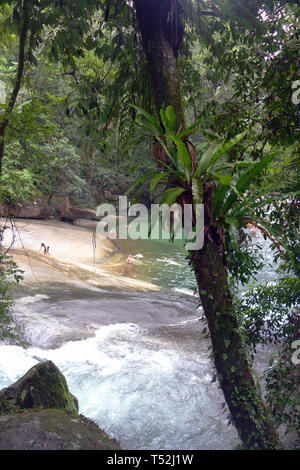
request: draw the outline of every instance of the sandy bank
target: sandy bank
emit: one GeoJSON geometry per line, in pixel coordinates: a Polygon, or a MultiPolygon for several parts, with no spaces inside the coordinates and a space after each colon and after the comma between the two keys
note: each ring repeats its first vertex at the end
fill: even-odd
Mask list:
{"type": "MultiPolygon", "coordinates": [[[[105,270],[105,261],[107,256],[115,250],[115,246],[108,240],[100,240],[88,229],[57,221],[24,220],[20,219],[15,222],[15,227],[8,227],[4,234],[3,247],[11,246],[10,253],[24,272],[24,283],[28,285],[41,284],[52,282],[68,283],[78,280],[96,287],[111,287],[126,290],[160,290],[160,287],[154,284],[124,276],[116,275],[109,269],[105,270]],[[50,249],[50,256],[38,255],[40,244],[45,243],[50,249]],[[104,269],[100,264],[103,263],[104,269]]],[[[2,227],[4,221],[0,221],[2,227]]]]}

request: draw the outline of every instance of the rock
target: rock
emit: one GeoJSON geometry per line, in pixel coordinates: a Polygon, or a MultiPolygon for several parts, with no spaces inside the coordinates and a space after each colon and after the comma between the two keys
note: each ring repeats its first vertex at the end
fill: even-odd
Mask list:
{"type": "Polygon", "coordinates": [[[64,409],[76,413],[78,412],[78,400],[69,392],[66,379],[52,361],[45,361],[33,366],[25,375],[12,385],[4,389],[0,390],[0,409],[6,409],[8,405],[18,407],[22,409],[43,408],[49,408],[64,409]]]}
{"type": "Polygon", "coordinates": [[[68,195],[61,196],[55,196],[51,198],[50,206],[52,210],[54,215],[58,216],[65,221],[72,222],[77,219],[94,220],[96,221],[100,219],[96,216],[96,211],[91,209],[74,207],[73,208],[72,203],[68,195]]]}
{"type": "Polygon", "coordinates": [[[79,218],[88,220],[92,220],[96,221],[100,219],[97,217],[96,212],[95,210],[84,208],[71,207],[66,215],[66,217],[70,218],[74,220],[79,218]]]}
{"type": "Polygon", "coordinates": [[[0,450],[120,450],[119,444],[102,430],[93,422],[81,415],[78,416],[66,411],[49,409],[47,410],[24,412],[2,416],[0,416],[0,450]]]}
{"type": "Polygon", "coordinates": [[[68,212],[72,206],[71,200],[70,199],[68,195],[63,195],[59,196],[53,196],[50,201],[50,207],[54,214],[54,215],[59,216],[63,216],[68,213],[68,212]]]}
{"type": "Polygon", "coordinates": [[[47,219],[50,214],[50,208],[46,198],[42,196],[38,196],[33,201],[23,202],[12,204],[4,203],[0,205],[0,212],[4,216],[10,216],[14,218],[43,219],[47,219]]]}
{"type": "Polygon", "coordinates": [[[76,398],[69,392],[65,378],[54,364],[50,361],[45,361],[34,366],[20,379],[12,385],[0,391],[0,450],[119,450],[120,446],[114,439],[99,428],[97,424],[83,416],[78,414],[78,403],[76,398]]]}
{"type": "Polygon", "coordinates": [[[94,229],[96,229],[98,222],[98,221],[82,219],[80,217],[79,219],[75,219],[73,222],[73,224],[79,226],[94,229]]]}

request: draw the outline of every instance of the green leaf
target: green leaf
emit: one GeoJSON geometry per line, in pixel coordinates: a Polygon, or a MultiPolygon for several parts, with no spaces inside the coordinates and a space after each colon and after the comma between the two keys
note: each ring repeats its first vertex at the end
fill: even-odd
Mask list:
{"type": "Polygon", "coordinates": [[[153,198],[153,194],[157,186],[161,180],[167,177],[170,173],[171,172],[162,172],[164,173],[159,173],[154,176],[150,183],[149,189],[150,193],[150,199],[152,200],[153,198]]]}
{"type": "Polygon", "coordinates": [[[175,129],[176,121],[176,115],[174,110],[172,106],[168,106],[166,110],[166,116],[168,120],[169,125],[169,129],[172,131],[176,130],[175,129]]]}
{"type": "Polygon", "coordinates": [[[245,192],[250,186],[254,178],[260,174],[269,164],[278,153],[279,152],[275,152],[268,155],[259,162],[255,164],[252,168],[240,177],[236,184],[236,186],[237,190],[241,193],[245,192]]]}
{"type": "Polygon", "coordinates": [[[221,183],[219,183],[215,191],[212,203],[212,214],[214,218],[217,214],[218,214],[219,210],[223,203],[226,194],[230,188],[230,186],[228,185],[224,185],[221,183]]]}
{"type": "Polygon", "coordinates": [[[250,166],[254,166],[257,162],[253,161],[245,161],[241,162],[227,163],[225,164],[215,168],[215,171],[222,171],[230,169],[241,168],[245,168],[250,166]]]}
{"type": "Polygon", "coordinates": [[[186,189],[181,187],[176,187],[174,188],[170,188],[164,191],[161,196],[160,199],[160,204],[166,204],[170,206],[175,202],[182,193],[186,191],[186,189]]]}
{"type": "Polygon", "coordinates": [[[245,136],[248,131],[246,130],[233,138],[228,141],[230,142],[218,144],[216,147],[211,147],[205,152],[203,154],[198,164],[197,173],[196,171],[196,176],[200,176],[222,156],[226,152],[238,143],[239,143],[241,139],[245,136]]]}
{"type": "Polygon", "coordinates": [[[200,118],[194,123],[186,129],[179,134],[179,137],[182,139],[187,136],[196,131],[203,119],[204,118],[200,118]]]}
{"type": "Polygon", "coordinates": [[[226,217],[226,222],[230,225],[234,226],[234,227],[238,228],[240,224],[240,220],[238,218],[234,217],[226,217]]]}
{"type": "Polygon", "coordinates": [[[227,186],[229,186],[231,183],[232,178],[231,175],[227,175],[221,174],[219,175],[217,175],[221,184],[227,186]]]}
{"type": "Polygon", "coordinates": [[[137,179],[130,185],[125,194],[128,195],[133,192],[134,189],[141,183],[145,184],[149,179],[156,176],[156,173],[150,172],[147,173],[147,174],[137,179]]]}
{"type": "Polygon", "coordinates": [[[203,150],[207,147],[209,143],[207,142],[201,142],[197,145],[196,150],[198,152],[199,152],[203,150]]]}
{"type": "Polygon", "coordinates": [[[223,206],[222,210],[220,215],[223,216],[228,213],[228,212],[236,201],[238,197],[238,193],[242,194],[249,188],[255,177],[257,177],[268,165],[279,152],[275,152],[263,158],[260,162],[255,164],[252,168],[244,173],[239,177],[235,186],[232,190],[223,206]]]}
{"type": "Polygon", "coordinates": [[[198,166],[196,171],[195,176],[200,177],[206,170],[212,162],[214,155],[218,150],[222,148],[223,144],[220,144],[215,147],[216,146],[210,146],[202,155],[199,162],[198,161],[198,166]]]}
{"type": "Polygon", "coordinates": [[[167,133],[169,129],[169,123],[166,113],[164,109],[160,109],[160,116],[166,132],[167,133]]]}
{"type": "Polygon", "coordinates": [[[135,105],[129,105],[133,107],[134,107],[137,111],[145,117],[159,133],[161,135],[163,135],[163,132],[159,123],[157,120],[142,108],[139,107],[135,105]]]}
{"type": "Polygon", "coordinates": [[[200,178],[192,177],[192,190],[194,206],[196,204],[202,204],[203,200],[203,184],[201,179],[200,178]]]}
{"type": "Polygon", "coordinates": [[[183,171],[188,182],[189,183],[191,179],[191,158],[187,148],[184,142],[177,136],[172,136],[172,138],[177,148],[178,158],[181,165],[183,171]]]}

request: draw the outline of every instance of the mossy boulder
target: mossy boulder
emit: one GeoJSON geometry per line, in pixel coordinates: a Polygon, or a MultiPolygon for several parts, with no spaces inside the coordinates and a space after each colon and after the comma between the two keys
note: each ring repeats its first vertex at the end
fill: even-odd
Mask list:
{"type": "Polygon", "coordinates": [[[0,450],[120,450],[119,443],[98,427],[97,424],[82,415],[78,415],[78,401],[69,391],[65,377],[51,361],[45,361],[34,366],[20,379],[10,387],[0,390],[0,450]]]}
{"type": "Polygon", "coordinates": [[[66,379],[52,361],[45,361],[34,366],[21,378],[9,387],[0,390],[0,412],[5,413],[9,408],[30,409],[38,409],[51,408],[67,410],[73,413],[78,413],[78,400],[69,392],[66,379]]]}
{"type": "Polygon", "coordinates": [[[95,423],[81,415],[73,414],[69,412],[61,410],[47,409],[49,410],[37,410],[24,412],[2,416],[0,416],[0,450],[119,450],[120,448],[117,442],[98,427],[95,423]]]}

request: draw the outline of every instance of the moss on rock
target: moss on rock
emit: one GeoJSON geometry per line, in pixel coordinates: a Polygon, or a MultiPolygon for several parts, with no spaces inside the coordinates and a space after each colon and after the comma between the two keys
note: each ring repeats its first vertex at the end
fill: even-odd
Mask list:
{"type": "Polygon", "coordinates": [[[17,407],[21,409],[39,409],[47,408],[64,409],[74,413],[78,412],[78,400],[69,392],[66,379],[52,361],[46,361],[38,364],[31,368],[25,375],[12,385],[0,391],[0,408],[17,407]]]}
{"type": "Polygon", "coordinates": [[[78,401],[69,391],[65,377],[51,361],[45,361],[34,366],[21,378],[14,384],[0,391],[0,450],[120,450],[119,443],[99,428],[96,423],[83,416],[78,414],[78,401]]]}

